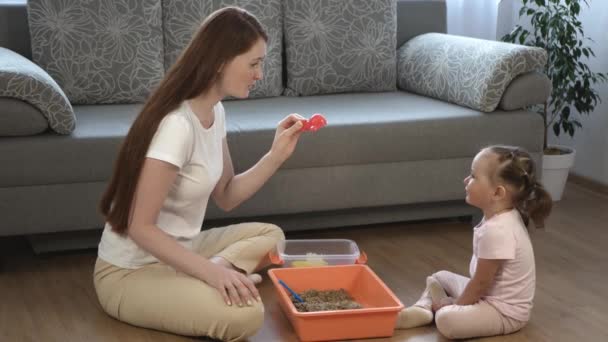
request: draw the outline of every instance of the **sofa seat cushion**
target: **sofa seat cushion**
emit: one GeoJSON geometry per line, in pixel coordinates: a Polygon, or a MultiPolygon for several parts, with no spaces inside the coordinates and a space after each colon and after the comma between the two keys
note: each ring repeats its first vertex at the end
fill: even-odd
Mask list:
{"type": "MultiPolygon", "coordinates": [[[[277,124],[287,113],[296,112],[308,117],[315,112],[324,113],[329,125],[314,133],[303,133],[293,156],[283,165],[283,169],[293,169],[364,164],[470,158],[484,145],[496,143],[520,145],[532,152],[540,151],[542,144],[542,121],[538,115],[523,111],[497,112],[488,114],[415,94],[397,91],[382,93],[339,94],[308,97],[282,97],[225,102],[229,146],[236,171],[240,172],[256,163],[270,148],[277,124]]],[[[25,137],[0,138],[0,165],[11,165],[0,170],[0,187],[7,186],[90,182],[109,180],[119,146],[142,105],[88,105],[74,107],[79,124],[70,136],[47,134],[25,137]]]]}
{"type": "Polygon", "coordinates": [[[283,168],[301,168],[357,164],[380,163],[472,157],[485,145],[497,143],[519,145],[535,153],[542,148],[543,126],[540,116],[524,111],[499,111],[489,114],[427,97],[405,92],[396,92],[339,94],[305,97],[283,97],[245,101],[232,101],[225,104],[232,158],[237,171],[241,171],[253,165],[270,148],[278,120],[290,113],[299,113],[308,118],[314,113],[324,113],[329,125],[314,133],[303,133],[292,157],[284,164],[283,168]]]}
{"type": "Polygon", "coordinates": [[[79,123],[71,135],[63,136],[51,133],[45,133],[34,136],[14,137],[6,138],[0,137],[0,165],[11,165],[0,169],[0,187],[15,186],[28,186],[67,183],[82,183],[108,180],[111,174],[113,163],[118,151],[119,146],[142,105],[136,104],[126,104],[122,105],[82,105],[73,107],[79,123]]]}

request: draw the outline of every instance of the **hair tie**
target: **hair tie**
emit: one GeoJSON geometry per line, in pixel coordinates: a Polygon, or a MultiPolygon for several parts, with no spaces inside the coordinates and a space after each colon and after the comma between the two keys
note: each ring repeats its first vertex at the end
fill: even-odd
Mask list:
{"type": "Polygon", "coordinates": [[[532,185],[532,189],[533,191],[537,191],[539,188],[540,190],[541,184],[537,181],[535,181],[532,185]]]}

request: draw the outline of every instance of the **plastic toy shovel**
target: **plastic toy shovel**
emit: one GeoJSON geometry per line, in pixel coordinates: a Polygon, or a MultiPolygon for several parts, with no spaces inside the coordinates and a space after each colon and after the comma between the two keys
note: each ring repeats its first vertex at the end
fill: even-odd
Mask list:
{"type": "Polygon", "coordinates": [[[282,280],[278,279],[278,281],[285,289],[289,291],[294,298],[301,303],[305,302],[304,301],[299,295],[283,282],[282,280]]]}

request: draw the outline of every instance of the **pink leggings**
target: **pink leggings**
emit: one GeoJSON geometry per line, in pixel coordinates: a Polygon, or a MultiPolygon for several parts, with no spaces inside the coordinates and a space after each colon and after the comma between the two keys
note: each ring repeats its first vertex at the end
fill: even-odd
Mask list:
{"type": "MultiPolygon", "coordinates": [[[[435,321],[437,328],[441,334],[450,339],[456,339],[500,335],[509,334],[520,330],[528,322],[523,322],[503,315],[484,300],[481,300],[475,304],[462,306],[460,305],[451,305],[443,307],[435,313],[435,321]]],[[[441,284],[447,295],[453,298],[457,298],[461,295],[470,279],[466,277],[447,271],[439,271],[431,276],[441,284]]],[[[431,310],[431,298],[428,290],[425,290],[422,296],[415,305],[431,310]]]]}

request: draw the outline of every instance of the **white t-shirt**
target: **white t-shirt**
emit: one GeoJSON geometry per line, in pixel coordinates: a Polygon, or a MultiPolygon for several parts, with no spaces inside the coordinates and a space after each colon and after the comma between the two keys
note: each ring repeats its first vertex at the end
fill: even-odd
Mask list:
{"type": "Polygon", "coordinates": [[[526,228],[518,211],[514,209],[510,211],[499,214],[480,224],[474,229],[473,248],[473,254],[470,265],[470,276],[474,276],[476,270],[478,258],[485,259],[506,259],[498,271],[487,295],[482,298],[504,315],[520,321],[529,321],[535,290],[535,263],[532,245],[526,228]]]}
{"type": "MultiPolygon", "coordinates": [[[[179,168],[177,177],[172,185],[159,213],[157,226],[187,248],[192,249],[192,240],[200,233],[209,198],[223,172],[223,140],[226,135],[224,109],[220,101],[214,107],[214,124],[206,130],[191,109],[186,100],[180,107],[163,118],[150,144],[146,157],[168,162],[179,168]]],[[[137,268],[149,263],[158,262],[156,258],[138,246],[128,236],[123,237],[112,231],[110,224],[106,223],[98,250],[99,257],[107,262],[123,268],[137,268]]]]}

